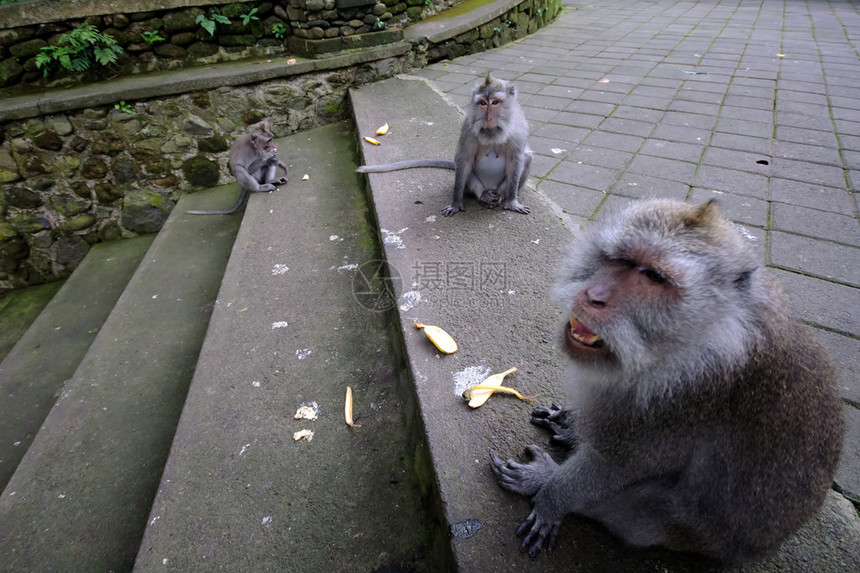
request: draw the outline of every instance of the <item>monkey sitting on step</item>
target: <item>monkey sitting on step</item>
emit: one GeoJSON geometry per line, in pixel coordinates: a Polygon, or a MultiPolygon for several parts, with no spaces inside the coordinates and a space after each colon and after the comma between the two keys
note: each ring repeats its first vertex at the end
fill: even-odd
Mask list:
{"type": "Polygon", "coordinates": [[[269,131],[267,122],[263,121],[250,126],[250,132],[237,138],[231,147],[229,163],[232,173],[241,186],[241,193],[233,207],[223,210],[202,211],[188,210],[188,214],[232,214],[240,208],[249,192],[268,192],[276,190],[276,185],[282,185],[287,183],[288,166],[277,157],[277,151],[274,146],[274,135],[269,131]],[[284,176],[276,178],[276,171],[278,167],[284,169],[284,176]]]}
{"type": "Polygon", "coordinates": [[[441,159],[415,159],[386,164],[361,166],[356,171],[364,173],[386,172],[409,168],[426,167],[455,169],[455,183],[452,203],[443,210],[444,215],[451,216],[460,211],[464,211],[463,202],[464,192],[468,191],[477,198],[484,207],[494,208],[501,204],[503,208],[525,214],[529,214],[530,208],[518,202],[518,192],[524,186],[529,175],[532,158],[532,152],[527,145],[528,123],[517,100],[516,84],[494,78],[489,73],[485,80],[473,89],[462,127],[454,161],[441,159]]]}
{"type": "Polygon", "coordinates": [[[844,421],[834,372],[823,351],[791,313],[779,287],[756,260],[746,239],[719,215],[713,202],[695,206],[669,201],[656,200],[634,203],[612,219],[588,229],[578,240],[561,292],[571,312],[562,335],[573,362],[567,389],[571,406],[534,409],[532,420],[571,448],[570,456],[559,464],[535,444],[525,448],[529,462],[504,461],[493,455],[492,467],[502,488],[529,497],[534,508],[517,532],[525,538],[520,548],[533,556],[542,549],[552,550],[564,515],[574,513],[596,520],[626,542],[637,547],[658,545],[701,554],[730,563],[763,557],[775,552],[783,541],[819,509],[831,484],[840,454],[844,421]]]}

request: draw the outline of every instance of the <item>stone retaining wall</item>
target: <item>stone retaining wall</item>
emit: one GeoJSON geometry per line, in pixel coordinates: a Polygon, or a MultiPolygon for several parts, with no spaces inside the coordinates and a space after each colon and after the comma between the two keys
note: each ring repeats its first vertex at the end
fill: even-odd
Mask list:
{"type": "Polygon", "coordinates": [[[53,0],[35,0],[24,5],[16,4],[0,6],[0,87],[28,84],[53,86],[95,81],[113,77],[256,57],[289,53],[293,48],[292,39],[313,40],[348,37],[391,28],[401,28],[406,22],[419,20],[457,3],[462,0],[291,0],[268,2],[245,0],[229,3],[215,3],[210,0],[183,1],[177,0],[129,2],[132,10],[114,14],[116,3],[105,0],[75,0],[60,2],[53,0]],[[58,44],[60,37],[82,23],[92,25],[101,33],[111,36],[123,50],[116,63],[105,66],[95,63],[83,74],[69,72],[54,63],[47,73],[37,66],[36,57],[46,47],[58,44]],[[33,20],[30,5],[44,8],[41,22],[15,25],[33,20]],[[197,19],[201,14],[214,24],[214,34],[210,34],[197,19]],[[229,24],[215,22],[213,13],[230,20],[229,24]]]}
{"type": "MultiPolygon", "coordinates": [[[[383,79],[442,58],[480,51],[520,37],[551,21],[560,10],[560,0],[528,0],[490,21],[451,38],[436,42],[413,40],[413,48],[404,55],[333,70],[302,74],[253,85],[217,88],[213,90],[81,110],[8,122],[0,125],[0,291],[62,279],[75,268],[93,243],[157,232],[181,194],[233,181],[226,160],[231,141],[245,131],[245,126],[268,117],[274,134],[281,137],[344,118],[347,88],[383,79]]],[[[301,166],[295,167],[285,193],[300,185],[301,166]]],[[[282,159],[290,163],[290,150],[281,150],[282,159]]]]}

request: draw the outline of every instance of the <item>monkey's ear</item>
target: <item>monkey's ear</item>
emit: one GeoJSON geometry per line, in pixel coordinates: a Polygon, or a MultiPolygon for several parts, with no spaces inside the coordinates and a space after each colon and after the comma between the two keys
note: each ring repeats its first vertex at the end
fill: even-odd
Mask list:
{"type": "Polygon", "coordinates": [[[517,96],[517,87],[515,83],[509,83],[507,91],[508,95],[514,98],[518,97],[517,96]]]}
{"type": "Polygon", "coordinates": [[[716,201],[714,198],[693,209],[691,213],[685,217],[684,222],[685,226],[690,227],[695,227],[715,221],[719,218],[719,212],[716,201]]]}

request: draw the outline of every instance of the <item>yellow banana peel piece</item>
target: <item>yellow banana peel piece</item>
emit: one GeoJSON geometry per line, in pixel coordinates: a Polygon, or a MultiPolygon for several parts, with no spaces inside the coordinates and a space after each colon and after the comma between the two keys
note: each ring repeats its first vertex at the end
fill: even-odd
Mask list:
{"type": "Polygon", "coordinates": [[[443,353],[450,354],[457,351],[458,347],[453,338],[445,331],[437,326],[427,325],[414,321],[413,323],[416,328],[423,329],[426,335],[437,348],[443,353]]]}
{"type": "Polygon", "coordinates": [[[512,394],[522,400],[532,401],[536,398],[523,396],[517,391],[512,388],[501,385],[505,376],[517,371],[517,367],[514,367],[504,372],[490,376],[482,382],[467,389],[463,393],[463,397],[469,401],[469,406],[473,408],[479,407],[485,403],[493,393],[500,392],[512,394]]]}
{"type": "Polygon", "coordinates": [[[389,125],[390,124],[386,123],[384,125],[378,128],[375,132],[376,135],[384,135],[388,133],[389,131],[389,125]]]}
{"type": "Polygon", "coordinates": [[[353,393],[351,387],[347,385],[346,391],[344,411],[344,415],[346,424],[351,427],[361,427],[361,425],[353,423],[353,393]]]}
{"type": "Polygon", "coordinates": [[[363,139],[369,143],[370,143],[374,145],[380,145],[380,142],[377,140],[373,138],[365,136],[363,139]]]}

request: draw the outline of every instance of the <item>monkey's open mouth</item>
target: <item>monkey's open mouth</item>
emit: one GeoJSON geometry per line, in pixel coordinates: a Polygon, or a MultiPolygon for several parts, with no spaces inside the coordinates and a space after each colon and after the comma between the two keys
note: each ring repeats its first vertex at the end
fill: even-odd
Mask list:
{"type": "Polygon", "coordinates": [[[583,346],[595,349],[601,349],[604,345],[604,340],[597,334],[593,332],[579,321],[575,315],[570,315],[568,328],[566,328],[566,337],[568,345],[571,349],[579,350],[583,346]]]}

